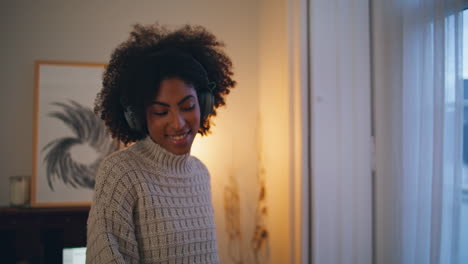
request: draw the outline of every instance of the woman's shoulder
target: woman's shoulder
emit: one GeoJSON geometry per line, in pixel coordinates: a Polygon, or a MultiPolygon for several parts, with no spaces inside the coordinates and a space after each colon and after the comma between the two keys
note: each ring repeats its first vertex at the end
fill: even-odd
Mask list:
{"type": "Polygon", "coordinates": [[[132,154],[132,152],[127,149],[121,149],[123,150],[118,150],[106,156],[101,162],[100,166],[103,167],[110,169],[110,168],[119,167],[121,167],[117,165],[122,165],[122,163],[124,163],[135,159],[135,158],[132,154]]]}
{"type": "Polygon", "coordinates": [[[129,149],[122,149],[124,150],[119,150],[112,153],[105,157],[101,162],[98,171],[98,177],[104,175],[107,177],[119,178],[141,167],[141,165],[138,157],[133,154],[129,149]]]}
{"type": "Polygon", "coordinates": [[[114,152],[105,157],[101,162],[96,175],[94,191],[93,204],[101,203],[102,204],[107,205],[117,201],[119,204],[122,199],[127,199],[136,197],[134,188],[139,182],[137,175],[138,174],[132,173],[138,167],[136,158],[132,154],[131,152],[126,149],[114,152]]]}
{"type": "Polygon", "coordinates": [[[190,156],[191,161],[193,165],[193,168],[197,171],[201,171],[199,172],[206,173],[208,175],[209,175],[209,171],[205,164],[199,159],[198,158],[194,156],[190,156]]]}

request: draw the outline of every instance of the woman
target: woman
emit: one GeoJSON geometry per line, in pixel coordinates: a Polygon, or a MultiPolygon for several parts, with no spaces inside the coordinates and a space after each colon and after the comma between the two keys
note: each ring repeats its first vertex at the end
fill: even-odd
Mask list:
{"type": "Polygon", "coordinates": [[[96,100],[95,110],[105,122],[114,137],[126,144],[136,142],[132,146],[108,156],[101,164],[96,177],[95,191],[88,220],[87,263],[219,263],[218,259],[209,175],[208,170],[199,160],[189,154],[196,133],[206,135],[210,128],[210,118],[216,115],[216,108],[225,104],[224,98],[235,85],[232,75],[232,63],[221,49],[224,45],[202,27],[185,26],[172,32],[159,25],[144,26],[136,25],[128,40],[117,47],[104,74],[103,87],[96,100]]]}

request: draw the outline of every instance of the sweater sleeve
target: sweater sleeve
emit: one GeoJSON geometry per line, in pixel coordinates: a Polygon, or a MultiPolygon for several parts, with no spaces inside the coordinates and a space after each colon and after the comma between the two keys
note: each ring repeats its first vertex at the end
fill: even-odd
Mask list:
{"type": "Polygon", "coordinates": [[[96,182],[93,199],[87,225],[87,241],[86,264],[93,264],[118,263],[140,263],[137,239],[135,235],[135,228],[133,212],[137,199],[137,195],[132,186],[131,178],[124,174],[118,163],[110,164],[111,162],[105,160],[98,171],[96,178],[96,182]]]}

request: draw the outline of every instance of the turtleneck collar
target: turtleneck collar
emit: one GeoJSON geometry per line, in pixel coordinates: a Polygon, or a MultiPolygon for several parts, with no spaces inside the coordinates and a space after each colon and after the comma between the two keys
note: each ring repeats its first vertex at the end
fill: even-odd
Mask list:
{"type": "Polygon", "coordinates": [[[192,168],[192,161],[190,153],[179,155],[174,154],[168,151],[154,141],[148,136],[144,139],[139,141],[131,147],[137,152],[137,153],[151,160],[154,164],[158,166],[166,169],[171,170],[177,173],[184,173],[189,172],[192,168]]]}

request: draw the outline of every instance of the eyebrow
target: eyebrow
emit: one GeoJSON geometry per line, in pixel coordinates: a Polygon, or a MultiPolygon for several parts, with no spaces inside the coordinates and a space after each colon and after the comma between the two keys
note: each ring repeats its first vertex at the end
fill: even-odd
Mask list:
{"type": "MultiPolygon", "coordinates": [[[[193,95],[188,95],[186,96],[176,104],[180,105],[186,101],[187,100],[191,98],[195,98],[194,97],[193,95]]],[[[157,101],[152,101],[151,104],[155,104],[160,105],[167,107],[171,107],[170,106],[169,104],[157,101]]]]}

